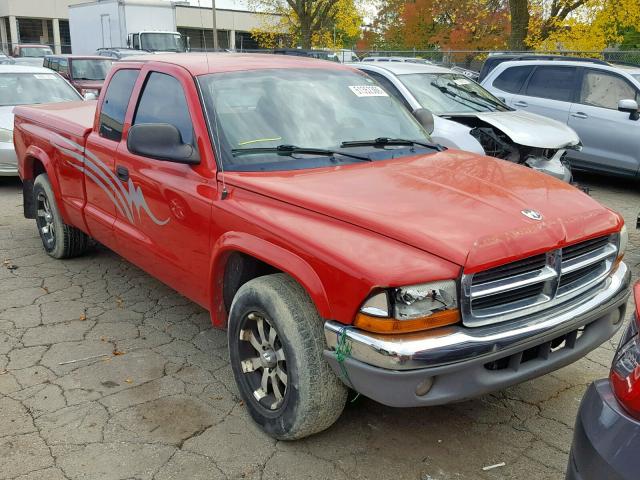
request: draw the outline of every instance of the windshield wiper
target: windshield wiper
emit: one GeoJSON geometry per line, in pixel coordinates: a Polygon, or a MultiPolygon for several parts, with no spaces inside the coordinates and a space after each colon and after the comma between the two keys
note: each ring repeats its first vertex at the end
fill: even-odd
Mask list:
{"type": "Polygon", "coordinates": [[[418,145],[427,148],[433,149],[438,151],[442,151],[442,147],[436,144],[400,138],[378,137],[378,138],[367,140],[345,141],[341,143],[341,147],[346,148],[350,147],[371,146],[377,147],[392,146],[400,146],[407,145],[405,146],[418,145]]]}
{"type": "Polygon", "coordinates": [[[293,145],[282,144],[275,147],[264,147],[246,148],[232,149],[231,151],[234,156],[249,154],[270,153],[275,153],[279,155],[284,155],[291,156],[294,154],[304,154],[328,156],[340,155],[364,161],[372,161],[369,157],[336,150],[307,147],[300,147],[293,145]]]}

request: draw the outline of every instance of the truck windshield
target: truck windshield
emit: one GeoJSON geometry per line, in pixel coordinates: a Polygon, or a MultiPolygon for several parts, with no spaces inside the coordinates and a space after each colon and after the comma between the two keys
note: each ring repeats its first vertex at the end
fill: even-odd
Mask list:
{"type": "Polygon", "coordinates": [[[180,34],[159,32],[147,32],[140,34],[141,42],[141,49],[145,50],[154,51],[179,52],[184,52],[186,51],[182,36],[180,34]]]}
{"type": "MultiPolygon", "coordinates": [[[[212,130],[219,139],[224,152],[222,156],[227,170],[275,170],[309,168],[334,164],[337,159],[327,155],[309,159],[313,154],[290,154],[292,146],[338,151],[360,155],[369,155],[368,160],[372,160],[412,154],[417,147],[406,142],[401,146],[386,148],[374,142],[367,145],[349,146],[345,142],[385,138],[410,140],[429,143],[428,135],[399,102],[391,97],[368,77],[353,71],[315,68],[300,69],[278,69],[209,74],[198,78],[212,130]]],[[[340,156],[338,161],[359,161],[346,156],[340,156]]],[[[431,154],[436,150],[422,150],[431,154]]]]}
{"type": "Polygon", "coordinates": [[[410,91],[422,106],[437,115],[449,113],[464,113],[498,111],[507,111],[508,107],[478,84],[464,75],[452,73],[419,73],[417,74],[408,74],[400,76],[401,81],[410,91]]]}
{"type": "Polygon", "coordinates": [[[20,56],[23,57],[37,58],[44,57],[47,55],[53,55],[53,51],[48,47],[20,47],[20,56]]]}
{"type": "Polygon", "coordinates": [[[72,87],[58,75],[53,73],[2,73],[0,76],[0,106],[8,106],[75,101],[81,100],[80,96],[73,87],[72,87]]]}
{"type": "Polygon", "coordinates": [[[112,60],[84,59],[73,59],[71,63],[72,77],[75,80],[104,80],[108,72],[112,65],[112,60]]]}

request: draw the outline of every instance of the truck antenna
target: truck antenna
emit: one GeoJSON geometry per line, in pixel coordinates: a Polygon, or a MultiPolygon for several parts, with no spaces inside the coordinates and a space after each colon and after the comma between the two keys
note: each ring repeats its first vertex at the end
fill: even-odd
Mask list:
{"type": "MultiPolygon", "coordinates": [[[[219,160],[218,163],[220,169],[222,188],[221,200],[225,200],[228,196],[228,191],[226,186],[223,160],[219,150],[220,140],[217,114],[213,112],[215,136],[215,140],[213,143],[215,157],[219,160]]],[[[204,51],[207,64],[207,71],[211,73],[209,62],[209,56],[207,48],[205,32],[202,14],[202,9],[200,0],[198,0],[198,7],[200,18],[204,51]]],[[[211,125],[209,112],[206,106],[206,102],[203,102],[205,112],[209,125],[211,125]]],[[[215,4],[212,0],[213,15],[215,16],[215,4]]],[[[211,35],[216,35],[215,25],[211,35]]],[[[214,45],[216,43],[214,37],[214,45]]]]}

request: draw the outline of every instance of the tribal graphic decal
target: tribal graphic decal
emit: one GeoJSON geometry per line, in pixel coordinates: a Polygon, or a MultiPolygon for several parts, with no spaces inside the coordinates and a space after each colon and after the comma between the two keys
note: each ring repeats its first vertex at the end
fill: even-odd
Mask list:
{"type": "Polygon", "coordinates": [[[161,226],[167,224],[171,218],[160,220],[153,214],[147,204],[142,190],[134,185],[130,178],[125,188],[123,182],[119,180],[107,165],[94,154],[78,144],[57,134],[55,140],[50,143],[66,155],[65,159],[68,164],[82,172],[104,191],[119,212],[132,223],[136,223],[136,216],[140,219],[140,210],[144,210],[154,223],[161,226]]]}

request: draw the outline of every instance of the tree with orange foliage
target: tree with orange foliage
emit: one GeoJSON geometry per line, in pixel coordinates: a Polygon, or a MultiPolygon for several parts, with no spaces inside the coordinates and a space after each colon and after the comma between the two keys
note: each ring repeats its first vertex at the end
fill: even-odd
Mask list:
{"type": "Polygon", "coordinates": [[[485,50],[505,48],[510,30],[508,3],[504,0],[390,0],[381,8],[374,24],[382,43],[388,48],[400,49],[413,48],[424,50],[428,49],[451,50],[485,50]]]}

